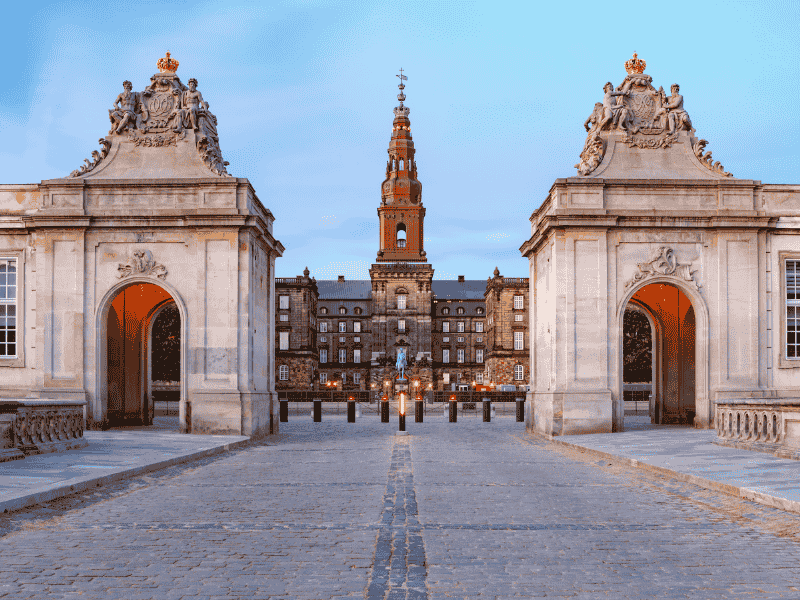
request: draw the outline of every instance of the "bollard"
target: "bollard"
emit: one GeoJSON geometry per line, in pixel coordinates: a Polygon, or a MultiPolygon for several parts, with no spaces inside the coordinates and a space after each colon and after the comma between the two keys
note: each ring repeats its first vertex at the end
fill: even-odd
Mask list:
{"type": "Polygon", "coordinates": [[[353,395],[348,398],[347,409],[347,419],[348,423],[355,423],[356,419],[355,403],[353,395]]]}
{"type": "Polygon", "coordinates": [[[322,413],[321,409],[322,407],[322,403],[321,399],[313,399],[313,422],[321,422],[322,413]]]}
{"type": "Polygon", "coordinates": [[[281,400],[279,408],[280,413],[279,418],[280,422],[288,422],[288,400],[281,400]]]}
{"type": "Polygon", "coordinates": [[[417,397],[415,404],[415,423],[423,423],[423,402],[420,396],[417,397]]]}
{"type": "Polygon", "coordinates": [[[389,423],[389,406],[388,397],[384,396],[381,402],[381,423],[389,423]]]}
{"type": "Polygon", "coordinates": [[[457,407],[458,409],[456,398],[454,395],[450,397],[449,423],[457,423],[457,407]]]}
{"type": "Polygon", "coordinates": [[[488,398],[483,398],[483,422],[491,422],[491,400],[488,398]]]}
{"type": "Polygon", "coordinates": [[[516,398],[516,422],[524,422],[525,418],[525,414],[524,399],[516,398]]]}
{"type": "Polygon", "coordinates": [[[362,417],[362,413],[360,404],[357,401],[355,404],[356,418],[359,419],[362,417]]]}

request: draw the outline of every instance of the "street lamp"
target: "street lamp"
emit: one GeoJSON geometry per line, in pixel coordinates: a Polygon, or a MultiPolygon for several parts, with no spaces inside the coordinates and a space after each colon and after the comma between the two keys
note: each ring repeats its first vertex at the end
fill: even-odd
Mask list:
{"type": "Polygon", "coordinates": [[[398,435],[404,435],[407,433],[405,427],[405,392],[400,392],[400,405],[399,424],[399,428],[398,435]]]}

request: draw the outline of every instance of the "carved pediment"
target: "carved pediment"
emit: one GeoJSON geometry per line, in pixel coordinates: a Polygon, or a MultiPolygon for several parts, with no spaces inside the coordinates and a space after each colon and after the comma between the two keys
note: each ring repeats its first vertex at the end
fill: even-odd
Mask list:
{"type": "Polygon", "coordinates": [[[141,249],[133,252],[131,258],[125,263],[119,263],[118,268],[120,272],[119,278],[124,278],[130,276],[142,275],[149,276],[154,276],[162,280],[166,278],[168,272],[165,266],[159,263],[154,260],[150,251],[145,249],[141,249]]]}
{"type": "Polygon", "coordinates": [[[683,264],[679,263],[672,248],[665,246],[661,246],[651,261],[638,264],[638,272],[634,274],[633,278],[629,280],[625,287],[627,289],[646,279],[657,276],[668,276],[678,278],[684,281],[689,282],[698,290],[702,285],[694,278],[694,274],[698,269],[691,270],[692,263],[683,264]]]}

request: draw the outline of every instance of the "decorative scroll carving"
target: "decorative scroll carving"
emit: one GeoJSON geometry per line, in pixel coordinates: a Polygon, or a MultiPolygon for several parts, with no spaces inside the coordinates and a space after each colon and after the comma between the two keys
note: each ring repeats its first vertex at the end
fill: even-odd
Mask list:
{"type": "Polygon", "coordinates": [[[712,158],[712,153],[710,150],[704,154],[703,152],[709,141],[702,139],[696,142],[693,146],[694,155],[711,171],[728,177],[732,177],[731,173],[725,171],[724,168],[719,161],[714,162],[712,158]]]}
{"type": "Polygon", "coordinates": [[[165,279],[168,272],[165,266],[156,262],[153,258],[149,250],[144,249],[134,251],[132,257],[125,263],[121,263],[117,266],[120,273],[119,278],[123,278],[134,275],[142,275],[155,276],[160,279],[165,279]]]}
{"type": "Polygon", "coordinates": [[[102,147],[101,152],[95,151],[91,152],[92,160],[84,159],[85,165],[71,172],[70,177],[79,177],[91,171],[98,166],[107,155],[111,147],[111,142],[104,138],[100,138],[99,143],[102,147]]]}
{"type": "Polygon", "coordinates": [[[630,147],[645,148],[666,148],[672,145],[677,139],[677,132],[663,137],[653,137],[635,136],[627,135],[623,141],[630,147]]]}
{"type": "Polygon", "coordinates": [[[646,263],[638,263],[639,272],[635,273],[633,277],[626,285],[626,289],[650,277],[661,275],[672,276],[694,284],[696,290],[702,286],[693,276],[697,269],[691,270],[691,263],[685,264],[679,263],[672,248],[665,246],[661,246],[652,260],[646,263]]]}
{"type": "Polygon", "coordinates": [[[141,136],[134,134],[129,134],[128,139],[133,142],[135,146],[155,147],[176,146],[177,144],[178,136],[174,134],[170,134],[164,135],[160,134],[156,135],[147,135],[141,136]]]}
{"type": "Polygon", "coordinates": [[[601,137],[596,133],[588,138],[580,157],[580,163],[575,165],[580,175],[587,175],[594,171],[601,163],[603,159],[605,151],[605,144],[601,137]]]}

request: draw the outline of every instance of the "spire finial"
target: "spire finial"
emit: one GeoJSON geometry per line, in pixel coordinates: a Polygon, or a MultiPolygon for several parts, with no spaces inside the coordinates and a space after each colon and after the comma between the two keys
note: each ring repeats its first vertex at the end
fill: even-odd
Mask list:
{"type": "Polygon", "coordinates": [[[396,75],[400,80],[398,87],[400,90],[400,94],[398,94],[398,100],[402,103],[406,98],[405,93],[404,95],[403,91],[405,87],[403,81],[408,79],[403,73],[403,69],[400,67],[400,74],[396,75]]]}

